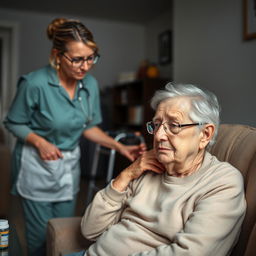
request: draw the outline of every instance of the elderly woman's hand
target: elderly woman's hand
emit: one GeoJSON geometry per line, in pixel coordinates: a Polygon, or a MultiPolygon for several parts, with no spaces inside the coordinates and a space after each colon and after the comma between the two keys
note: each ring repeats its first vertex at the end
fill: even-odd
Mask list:
{"type": "Polygon", "coordinates": [[[125,190],[130,182],[135,179],[139,178],[145,171],[152,171],[157,173],[161,173],[165,171],[164,167],[156,158],[154,150],[150,150],[145,152],[135,161],[129,166],[121,172],[113,182],[113,187],[117,190],[121,192],[125,190]]]}
{"type": "Polygon", "coordinates": [[[157,173],[161,173],[164,171],[164,167],[163,166],[156,158],[154,150],[150,150],[143,153],[136,161],[126,168],[123,172],[126,172],[127,174],[131,179],[131,180],[139,178],[142,174],[143,172],[148,171],[152,171],[157,173]]]}

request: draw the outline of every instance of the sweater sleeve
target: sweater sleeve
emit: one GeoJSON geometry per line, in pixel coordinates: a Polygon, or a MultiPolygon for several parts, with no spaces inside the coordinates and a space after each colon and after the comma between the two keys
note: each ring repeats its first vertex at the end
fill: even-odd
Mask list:
{"type": "Polygon", "coordinates": [[[121,193],[115,190],[112,186],[112,181],[107,187],[97,193],[94,198],[91,204],[87,208],[81,222],[81,227],[82,233],[87,239],[92,240],[96,240],[98,236],[99,236],[107,229],[111,226],[118,222],[123,209],[123,203],[126,197],[127,191],[121,193]]]}
{"type": "Polygon", "coordinates": [[[148,256],[171,255],[179,256],[202,255],[214,255],[223,256],[228,255],[238,237],[246,209],[246,204],[244,196],[243,181],[241,174],[237,172],[238,175],[233,176],[229,175],[225,177],[221,184],[215,184],[207,193],[197,200],[194,207],[194,211],[189,216],[182,230],[176,234],[173,240],[169,244],[160,246],[150,251],[130,254],[130,256],[148,256]]]}
{"type": "Polygon", "coordinates": [[[18,89],[9,111],[4,121],[4,125],[12,134],[23,141],[31,131],[32,132],[31,128],[29,127],[31,119],[31,116],[35,108],[38,97],[38,92],[37,88],[29,86],[29,82],[25,79],[21,78],[18,83],[18,89]]]}

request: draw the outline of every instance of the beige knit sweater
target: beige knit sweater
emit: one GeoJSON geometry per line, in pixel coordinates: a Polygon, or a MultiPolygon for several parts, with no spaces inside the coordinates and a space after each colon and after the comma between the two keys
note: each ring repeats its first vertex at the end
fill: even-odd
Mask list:
{"type": "Polygon", "coordinates": [[[212,155],[206,153],[203,164],[198,171],[189,176],[181,178],[170,176],[165,173],[160,175],[152,172],[147,173],[131,183],[127,191],[121,193],[114,190],[111,184],[97,193],[93,201],[87,209],[81,223],[82,231],[85,237],[95,241],[88,250],[86,255],[93,256],[131,256],[157,255],[170,256],[174,255],[181,256],[185,255],[190,256],[220,256],[228,255],[238,236],[245,212],[246,206],[244,197],[243,180],[240,172],[228,163],[220,162],[212,155]]]}

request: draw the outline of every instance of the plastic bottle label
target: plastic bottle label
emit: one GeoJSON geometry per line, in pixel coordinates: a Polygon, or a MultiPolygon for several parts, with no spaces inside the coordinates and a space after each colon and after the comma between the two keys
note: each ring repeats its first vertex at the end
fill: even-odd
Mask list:
{"type": "Polygon", "coordinates": [[[7,230],[5,231],[0,231],[0,249],[4,249],[8,247],[8,245],[9,231],[7,230]]]}

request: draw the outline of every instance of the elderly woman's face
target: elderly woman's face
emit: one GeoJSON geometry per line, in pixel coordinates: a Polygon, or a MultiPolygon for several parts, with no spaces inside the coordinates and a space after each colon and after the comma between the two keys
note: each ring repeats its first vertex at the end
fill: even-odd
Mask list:
{"type": "MultiPolygon", "coordinates": [[[[198,153],[202,146],[200,142],[202,135],[197,126],[193,126],[183,127],[178,134],[173,134],[170,132],[166,132],[162,124],[155,133],[154,138],[154,147],[156,154],[157,158],[162,164],[166,166],[170,165],[180,165],[182,166],[192,162],[196,159],[198,153]]],[[[176,98],[164,101],[158,106],[156,113],[153,120],[158,121],[162,123],[168,122],[176,124],[189,124],[194,122],[189,118],[188,114],[191,108],[190,103],[187,98],[183,97],[176,98]]]]}

